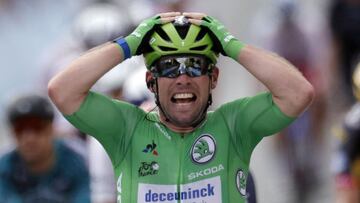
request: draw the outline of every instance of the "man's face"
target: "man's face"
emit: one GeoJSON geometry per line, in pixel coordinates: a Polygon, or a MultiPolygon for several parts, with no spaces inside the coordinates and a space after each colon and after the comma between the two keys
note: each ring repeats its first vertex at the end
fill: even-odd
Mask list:
{"type": "MultiPolygon", "coordinates": [[[[215,88],[216,86],[218,74],[218,69],[214,68],[213,72],[211,73],[211,77],[207,74],[195,77],[191,77],[186,74],[182,74],[177,77],[170,78],[166,77],[158,77],[157,82],[159,88],[154,87],[153,91],[158,91],[160,106],[161,104],[162,109],[173,124],[178,127],[191,127],[194,123],[204,111],[206,107],[211,89],[215,88]]],[[[151,77],[149,73],[147,78],[151,77]]]]}
{"type": "Polygon", "coordinates": [[[52,154],[52,150],[53,144],[52,146],[53,136],[53,127],[51,122],[41,119],[34,117],[24,117],[16,120],[12,128],[16,139],[17,145],[17,149],[20,155],[25,161],[26,163],[31,165],[40,163],[52,154]]]}

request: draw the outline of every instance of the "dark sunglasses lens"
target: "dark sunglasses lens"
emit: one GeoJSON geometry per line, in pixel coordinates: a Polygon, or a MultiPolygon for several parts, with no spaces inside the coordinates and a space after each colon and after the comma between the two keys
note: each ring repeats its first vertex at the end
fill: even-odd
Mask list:
{"type": "Polygon", "coordinates": [[[187,72],[189,76],[194,77],[198,77],[202,75],[204,75],[208,73],[208,68],[209,64],[208,64],[206,59],[202,58],[189,58],[185,63],[185,64],[187,68],[187,72]]]}
{"type": "Polygon", "coordinates": [[[191,77],[198,77],[202,75],[203,75],[201,69],[190,67],[188,68],[187,69],[187,74],[191,77]]]}
{"type": "Polygon", "coordinates": [[[160,77],[166,77],[173,78],[178,76],[179,75],[179,71],[178,70],[181,64],[174,59],[165,59],[167,60],[160,61],[158,64],[158,72],[160,77]]]}

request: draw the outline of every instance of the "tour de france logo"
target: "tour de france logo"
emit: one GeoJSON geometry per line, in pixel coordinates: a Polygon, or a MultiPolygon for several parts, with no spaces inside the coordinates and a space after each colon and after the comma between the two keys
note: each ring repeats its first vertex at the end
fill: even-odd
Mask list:
{"type": "Polygon", "coordinates": [[[154,175],[158,174],[159,168],[159,164],[157,162],[153,161],[151,162],[141,162],[141,164],[138,170],[138,173],[139,177],[142,177],[150,175],[154,175]]]}
{"type": "Polygon", "coordinates": [[[215,154],[216,148],[216,144],[214,139],[211,135],[207,134],[204,134],[197,138],[192,146],[191,151],[191,157],[192,159],[195,163],[204,164],[212,160],[215,154]]]}

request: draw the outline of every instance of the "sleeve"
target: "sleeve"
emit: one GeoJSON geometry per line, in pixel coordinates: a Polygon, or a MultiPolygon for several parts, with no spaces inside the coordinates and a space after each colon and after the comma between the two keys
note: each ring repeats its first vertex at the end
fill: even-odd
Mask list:
{"type": "Polygon", "coordinates": [[[273,102],[271,94],[267,92],[259,94],[253,97],[248,97],[231,102],[220,107],[222,113],[228,125],[237,146],[241,145],[247,147],[251,152],[263,137],[277,133],[290,124],[295,119],[284,114],[274,102],[273,102]]]}
{"type": "Polygon", "coordinates": [[[103,95],[94,92],[90,92],[78,110],[74,113],[70,115],[64,115],[65,118],[73,125],[81,131],[94,137],[103,145],[114,165],[121,161],[123,157],[131,138],[132,133],[141,116],[143,116],[143,111],[133,105],[121,101],[113,100],[103,95]]]}

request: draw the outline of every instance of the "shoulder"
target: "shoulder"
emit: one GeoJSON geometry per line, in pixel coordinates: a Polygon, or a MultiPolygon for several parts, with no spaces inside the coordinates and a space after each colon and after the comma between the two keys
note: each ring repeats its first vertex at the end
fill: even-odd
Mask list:
{"type": "Polygon", "coordinates": [[[254,96],[244,97],[228,102],[220,106],[215,112],[220,111],[224,112],[227,111],[230,113],[238,112],[243,110],[244,109],[250,110],[250,109],[254,108],[254,110],[259,110],[268,106],[272,104],[273,102],[272,100],[271,93],[267,92],[262,92],[264,93],[258,93],[258,94],[254,96]]]}
{"type": "Polygon", "coordinates": [[[87,96],[80,107],[79,110],[93,110],[95,106],[100,111],[104,110],[105,105],[106,106],[110,106],[113,108],[117,108],[114,110],[132,109],[136,110],[140,112],[142,111],[143,113],[143,110],[132,104],[121,100],[111,98],[108,96],[97,92],[91,91],[90,90],[87,96]]]}
{"type": "Polygon", "coordinates": [[[4,153],[0,158],[0,171],[2,171],[6,168],[10,167],[18,158],[17,154],[15,150],[11,150],[11,151],[4,153]]]}
{"type": "Polygon", "coordinates": [[[111,104],[111,105],[116,112],[121,114],[127,118],[127,119],[136,118],[140,116],[145,116],[147,112],[144,111],[144,110],[137,106],[131,103],[124,101],[116,99],[110,98],[107,96],[94,92],[92,92],[92,95],[93,99],[97,99],[101,102],[105,104],[111,104]]]}
{"type": "Polygon", "coordinates": [[[238,115],[242,114],[243,110],[245,109],[244,107],[248,99],[248,97],[243,97],[245,98],[240,98],[223,104],[213,111],[208,111],[207,113],[207,117],[208,123],[215,123],[218,125],[220,121],[221,122],[231,123],[235,122],[238,115]]]}

